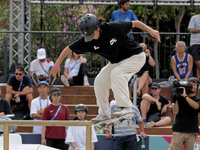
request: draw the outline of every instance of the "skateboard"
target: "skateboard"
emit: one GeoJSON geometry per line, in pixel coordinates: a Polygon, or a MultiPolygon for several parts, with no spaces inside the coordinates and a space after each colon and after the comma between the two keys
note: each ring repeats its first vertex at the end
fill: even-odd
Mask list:
{"type": "Polygon", "coordinates": [[[129,119],[133,119],[131,118],[135,116],[135,113],[133,112],[128,112],[130,113],[126,113],[119,116],[118,117],[105,120],[97,122],[98,123],[94,123],[94,127],[96,132],[99,132],[102,128],[103,130],[107,130],[111,131],[112,129],[112,127],[113,123],[114,123],[116,127],[120,127],[119,126],[123,121],[125,124],[126,125],[131,126],[132,124],[131,120],[127,120],[129,119]]]}

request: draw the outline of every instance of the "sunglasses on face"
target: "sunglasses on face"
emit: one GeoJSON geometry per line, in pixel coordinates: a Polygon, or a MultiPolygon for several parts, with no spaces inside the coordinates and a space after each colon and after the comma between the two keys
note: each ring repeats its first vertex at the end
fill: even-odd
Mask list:
{"type": "Polygon", "coordinates": [[[157,88],[151,88],[151,90],[157,90],[157,88]]]}
{"type": "Polygon", "coordinates": [[[15,75],[17,75],[21,76],[23,74],[21,73],[15,73],[15,75]]]}

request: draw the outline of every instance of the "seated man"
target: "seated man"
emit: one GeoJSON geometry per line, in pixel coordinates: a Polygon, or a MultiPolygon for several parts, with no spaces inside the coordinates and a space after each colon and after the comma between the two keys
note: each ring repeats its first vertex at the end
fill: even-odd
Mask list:
{"type": "Polygon", "coordinates": [[[167,107],[170,106],[171,103],[168,100],[168,99],[163,96],[160,95],[160,93],[161,89],[159,84],[157,83],[152,83],[151,88],[151,94],[144,94],[142,97],[143,99],[140,106],[141,110],[141,112],[144,124],[148,127],[159,126],[163,126],[168,124],[171,122],[171,118],[169,116],[163,117],[161,117],[161,114],[165,113],[167,111],[167,107]]]}
{"type": "Polygon", "coordinates": [[[27,75],[25,75],[24,68],[23,66],[17,66],[14,74],[9,77],[7,84],[7,88],[5,98],[9,103],[13,112],[15,115],[15,119],[17,120],[21,120],[30,118],[30,113],[29,111],[31,106],[31,102],[33,98],[32,94],[33,92],[32,84],[29,76],[27,75]]]}
{"type": "Polygon", "coordinates": [[[185,43],[186,42],[180,41],[178,43],[177,41],[176,47],[176,51],[177,53],[173,56],[171,58],[171,65],[173,73],[175,79],[182,80],[188,80],[188,78],[193,76],[192,67],[193,69],[193,57],[189,54],[185,53],[186,46],[185,43]]]}
{"type": "MultiPolygon", "coordinates": [[[[42,114],[43,114],[43,110],[50,104],[51,104],[51,102],[48,95],[49,89],[49,85],[46,81],[43,81],[39,82],[37,86],[38,86],[38,89],[39,97],[36,98],[32,100],[31,105],[30,116],[36,120],[41,120],[42,114]]],[[[42,128],[41,126],[34,126],[33,129],[33,133],[40,133],[41,135],[42,128]]]]}
{"type": "Polygon", "coordinates": [[[49,82],[49,85],[52,86],[54,80],[52,76],[50,76],[51,72],[50,73],[52,66],[53,68],[54,62],[46,58],[46,50],[43,48],[41,48],[37,50],[37,59],[33,60],[30,65],[30,77],[31,77],[33,82],[31,83],[34,83],[36,85],[39,83],[37,82],[44,81],[49,82]]]}
{"type": "MultiPolygon", "coordinates": [[[[12,114],[11,108],[10,107],[8,101],[2,98],[0,98],[0,117],[3,116],[7,115],[8,114],[12,114]]],[[[0,88],[0,96],[1,94],[1,86],[0,88]]]]}

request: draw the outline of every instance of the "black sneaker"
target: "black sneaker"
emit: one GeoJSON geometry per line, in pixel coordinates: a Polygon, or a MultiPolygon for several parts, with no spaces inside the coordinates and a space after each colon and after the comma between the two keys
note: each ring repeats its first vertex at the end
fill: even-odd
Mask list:
{"type": "Polygon", "coordinates": [[[49,80],[49,87],[53,86],[53,84],[55,80],[54,76],[51,74],[49,80]]]}
{"type": "Polygon", "coordinates": [[[37,86],[39,82],[37,75],[34,71],[32,74],[32,78],[35,85],[37,86]]]}

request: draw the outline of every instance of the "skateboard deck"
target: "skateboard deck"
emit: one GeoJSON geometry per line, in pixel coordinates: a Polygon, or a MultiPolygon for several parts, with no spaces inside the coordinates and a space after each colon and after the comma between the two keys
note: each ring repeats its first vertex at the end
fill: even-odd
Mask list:
{"type": "MultiPolygon", "coordinates": [[[[100,132],[98,131],[102,129],[105,130],[110,130],[110,132],[112,128],[111,127],[113,123],[114,123],[117,128],[123,121],[124,121],[128,119],[130,119],[135,116],[135,113],[133,112],[128,112],[130,113],[123,114],[115,118],[113,118],[101,121],[94,123],[94,125],[96,132],[100,132]]],[[[129,126],[133,123],[130,121],[128,121],[127,124],[129,126]]]]}

